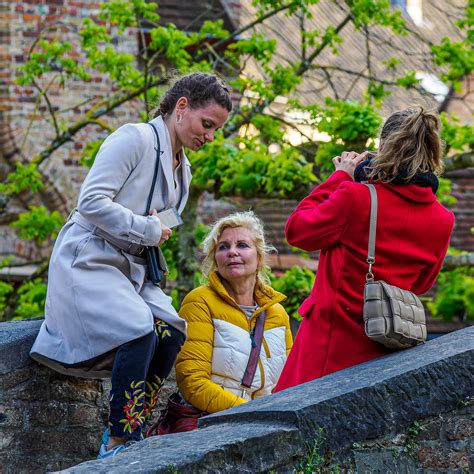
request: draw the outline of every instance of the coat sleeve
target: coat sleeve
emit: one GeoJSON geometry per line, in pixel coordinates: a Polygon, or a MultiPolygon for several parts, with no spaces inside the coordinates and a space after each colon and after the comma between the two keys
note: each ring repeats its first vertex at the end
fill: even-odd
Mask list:
{"type": "Polygon", "coordinates": [[[347,223],[354,199],[352,189],[343,183],[352,182],[351,178],[345,171],[337,171],[329,177],[327,181],[314,189],[310,195],[303,199],[289,218],[285,230],[286,237],[289,244],[307,251],[314,251],[330,247],[338,243],[347,223]]]}
{"type": "Polygon", "coordinates": [[[419,275],[417,279],[412,286],[411,291],[417,295],[421,295],[429,291],[435,283],[438,276],[441,270],[448,248],[451,234],[453,229],[454,223],[454,215],[451,214],[452,219],[448,238],[446,240],[445,246],[439,256],[438,260],[433,265],[423,268],[419,275]]]}
{"type": "Polygon", "coordinates": [[[203,301],[193,300],[188,297],[184,301],[179,313],[187,322],[187,339],[178,357],[176,365],[176,380],[180,391],[188,403],[200,410],[212,413],[245,403],[244,399],[234,394],[211,381],[211,371],[214,334],[214,328],[208,306],[203,301]]]}
{"type": "MultiPolygon", "coordinates": [[[[127,123],[109,136],[102,145],[91,169],[81,189],[78,205],[78,209],[81,215],[87,218],[90,222],[113,235],[133,243],[144,245],[157,245],[161,237],[161,227],[159,219],[155,216],[137,215],[129,209],[114,201],[114,199],[142,157],[144,152],[143,140],[137,127],[127,123]]],[[[145,211],[146,198],[145,197],[143,211],[145,211]]]]}

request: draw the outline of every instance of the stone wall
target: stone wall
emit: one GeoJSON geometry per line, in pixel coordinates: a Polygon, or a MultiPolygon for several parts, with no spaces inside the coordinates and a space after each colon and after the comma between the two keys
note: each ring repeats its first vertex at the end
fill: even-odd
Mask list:
{"type": "Polygon", "coordinates": [[[373,473],[402,472],[438,472],[463,473],[472,472],[474,465],[474,400],[469,398],[459,403],[459,408],[424,420],[413,422],[406,431],[389,436],[354,444],[346,455],[334,461],[331,450],[313,449],[324,445],[325,437],[322,432],[308,448],[305,457],[293,467],[298,471],[308,469],[322,471],[373,473]]]}
{"type": "MultiPolygon", "coordinates": [[[[94,380],[68,377],[55,372],[33,361],[28,354],[40,327],[42,320],[27,320],[4,323],[0,323],[0,474],[40,472],[64,469],[84,461],[96,458],[100,439],[106,425],[108,409],[109,380],[94,380]]],[[[169,394],[176,389],[173,373],[162,389],[158,408],[162,408],[169,394]]]]}
{"type": "Polygon", "coordinates": [[[36,363],[29,358],[28,353],[42,321],[20,321],[0,324],[0,472],[43,472],[47,470],[59,470],[96,456],[100,433],[105,425],[105,418],[107,411],[107,396],[101,381],[66,377],[36,363]]]}
{"type": "Polygon", "coordinates": [[[388,473],[387,449],[397,461],[400,472],[449,472],[440,463],[454,465],[452,472],[472,472],[472,410],[464,406],[474,393],[474,327],[449,334],[412,349],[395,353],[327,376],[229,410],[200,419],[200,428],[193,432],[150,438],[134,445],[116,457],[105,460],[83,463],[66,472],[124,473],[133,470],[158,473],[235,472],[289,472],[308,460],[308,448],[317,444],[315,461],[326,463],[326,467],[312,465],[306,472],[329,472],[329,463],[340,472],[347,472],[344,467],[370,465],[370,472],[388,473]],[[398,448],[387,444],[389,440],[398,440],[398,448]],[[421,431],[420,426],[432,426],[431,436],[429,430],[421,431]],[[439,420],[439,432],[432,424],[439,420]],[[426,433],[427,439],[421,439],[421,433],[426,433]]]}
{"type": "MultiPolygon", "coordinates": [[[[139,469],[145,472],[257,472],[288,472],[295,468],[326,471],[331,468],[366,472],[369,465],[371,472],[389,472],[392,468],[401,472],[468,472],[474,469],[473,454],[474,326],[440,337],[414,349],[403,351],[350,368],[268,397],[201,419],[200,429],[194,432],[150,438],[134,445],[115,458],[101,461],[89,461],[71,468],[66,472],[131,472],[139,469]]],[[[0,324],[0,473],[37,472],[64,469],[77,463],[95,458],[107,412],[106,388],[101,382],[61,376],[31,361],[28,353],[41,321],[20,321],[0,324]]]]}

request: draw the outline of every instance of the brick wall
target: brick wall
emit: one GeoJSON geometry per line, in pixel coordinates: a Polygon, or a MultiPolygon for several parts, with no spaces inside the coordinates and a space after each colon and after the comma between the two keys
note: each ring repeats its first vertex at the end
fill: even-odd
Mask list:
{"type": "MultiPolygon", "coordinates": [[[[1,158],[0,173],[3,177],[19,157],[18,149],[23,157],[30,159],[40,152],[54,137],[54,127],[41,120],[41,114],[47,112],[44,103],[37,107],[35,94],[32,88],[19,86],[14,82],[18,76],[17,68],[23,65],[34,40],[40,32],[48,26],[55,25],[55,30],[48,30],[47,36],[76,44],[78,36],[75,31],[85,17],[95,17],[99,11],[100,2],[91,0],[77,1],[72,0],[20,1],[8,0],[2,4],[0,34],[5,47],[0,56],[1,71],[0,76],[0,140],[1,158]],[[31,131],[26,137],[26,131],[31,122],[31,131]]],[[[78,191],[87,171],[79,162],[85,142],[105,136],[107,132],[99,126],[89,125],[83,129],[68,143],[57,151],[42,166],[47,182],[42,198],[52,200],[65,215],[74,205],[78,191]]],[[[55,111],[68,110],[58,116],[68,123],[78,119],[86,109],[85,105],[74,106],[88,100],[93,101],[114,92],[109,82],[102,78],[95,76],[88,83],[78,82],[70,82],[66,84],[66,91],[61,90],[59,86],[52,87],[50,97],[55,111]]],[[[141,105],[136,100],[114,110],[105,120],[113,129],[124,123],[140,120],[141,105]]],[[[122,51],[137,54],[136,32],[132,31],[129,37],[120,39],[119,46],[122,51]]],[[[24,256],[12,238],[0,241],[0,254],[14,253],[24,256]]],[[[22,209],[21,202],[13,209],[18,211],[22,209]]]]}
{"type": "MultiPolygon", "coordinates": [[[[39,113],[44,112],[44,103],[41,110],[35,110],[35,95],[31,88],[22,88],[15,84],[17,66],[23,65],[34,39],[45,26],[53,24],[59,28],[50,35],[73,42],[78,38],[74,31],[85,17],[95,17],[99,10],[100,2],[92,0],[77,1],[71,0],[27,0],[23,1],[5,0],[0,8],[0,37],[4,47],[0,55],[0,178],[5,176],[14,161],[19,158],[18,149],[27,159],[36,155],[55,134],[50,125],[35,126],[40,122],[39,113]],[[25,132],[31,120],[33,123],[32,132],[25,140],[25,132]]],[[[44,198],[57,202],[65,215],[74,205],[78,190],[87,170],[78,164],[84,144],[88,141],[105,135],[104,130],[97,126],[87,126],[72,141],[54,153],[44,166],[48,184],[44,198]]],[[[453,188],[459,201],[454,208],[457,216],[457,222],[453,245],[468,250],[474,250],[474,240],[468,230],[474,225],[474,218],[471,210],[474,181],[471,170],[461,176],[456,175],[453,188]]],[[[54,107],[58,109],[67,109],[84,100],[106,95],[112,92],[110,83],[99,77],[93,77],[89,83],[68,83],[66,94],[59,89],[53,90],[51,96],[54,107]]],[[[270,240],[280,249],[280,255],[293,255],[284,242],[283,232],[284,224],[293,204],[284,203],[283,207],[269,213],[263,212],[270,240]]],[[[0,254],[15,254],[25,259],[35,256],[35,246],[28,244],[19,244],[14,232],[8,229],[6,239],[0,241],[0,254]]],[[[118,108],[106,119],[113,128],[127,122],[140,120],[141,105],[137,100],[118,108]]],[[[241,5],[238,1],[224,0],[223,4],[230,19],[234,24],[241,19],[241,5]]],[[[119,43],[121,50],[135,54],[137,50],[136,36],[133,31],[130,36],[119,43]]],[[[466,119],[468,110],[462,101],[454,101],[448,105],[448,112],[453,111],[466,119]]],[[[203,216],[204,221],[209,221],[220,212],[222,204],[210,201],[206,206],[208,214],[203,216]]],[[[85,109],[83,105],[60,115],[67,120],[77,119],[85,109]]],[[[25,203],[29,202],[27,198],[14,207],[13,211],[20,211],[25,203]]],[[[466,91],[460,91],[461,96],[471,87],[466,83],[466,91]]],[[[469,100],[474,100],[471,93],[469,100]]]]}

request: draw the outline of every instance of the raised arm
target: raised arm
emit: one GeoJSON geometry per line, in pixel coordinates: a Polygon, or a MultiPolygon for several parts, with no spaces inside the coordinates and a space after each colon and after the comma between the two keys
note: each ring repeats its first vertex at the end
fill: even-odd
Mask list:
{"type": "Polygon", "coordinates": [[[343,185],[347,182],[352,182],[351,177],[344,171],[336,171],[325,182],[314,189],[311,194],[301,201],[289,218],[285,230],[286,237],[289,244],[307,251],[313,251],[329,247],[337,243],[345,227],[353,202],[353,193],[350,187],[343,185]]]}

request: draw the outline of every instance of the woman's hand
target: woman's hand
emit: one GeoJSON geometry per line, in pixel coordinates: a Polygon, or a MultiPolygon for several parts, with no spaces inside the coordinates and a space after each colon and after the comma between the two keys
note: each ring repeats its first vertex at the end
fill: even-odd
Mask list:
{"type": "Polygon", "coordinates": [[[352,151],[350,152],[344,152],[339,156],[334,157],[332,160],[335,166],[336,171],[340,170],[344,171],[350,175],[353,180],[354,177],[354,171],[357,165],[361,162],[366,160],[368,156],[369,152],[368,151],[358,154],[352,151]]]}
{"type": "MultiPolygon", "coordinates": [[[[160,222],[162,232],[160,240],[158,244],[158,246],[159,246],[166,241],[171,237],[172,231],[169,227],[160,222]]],[[[158,216],[158,212],[154,209],[150,211],[150,215],[158,216]]]]}

